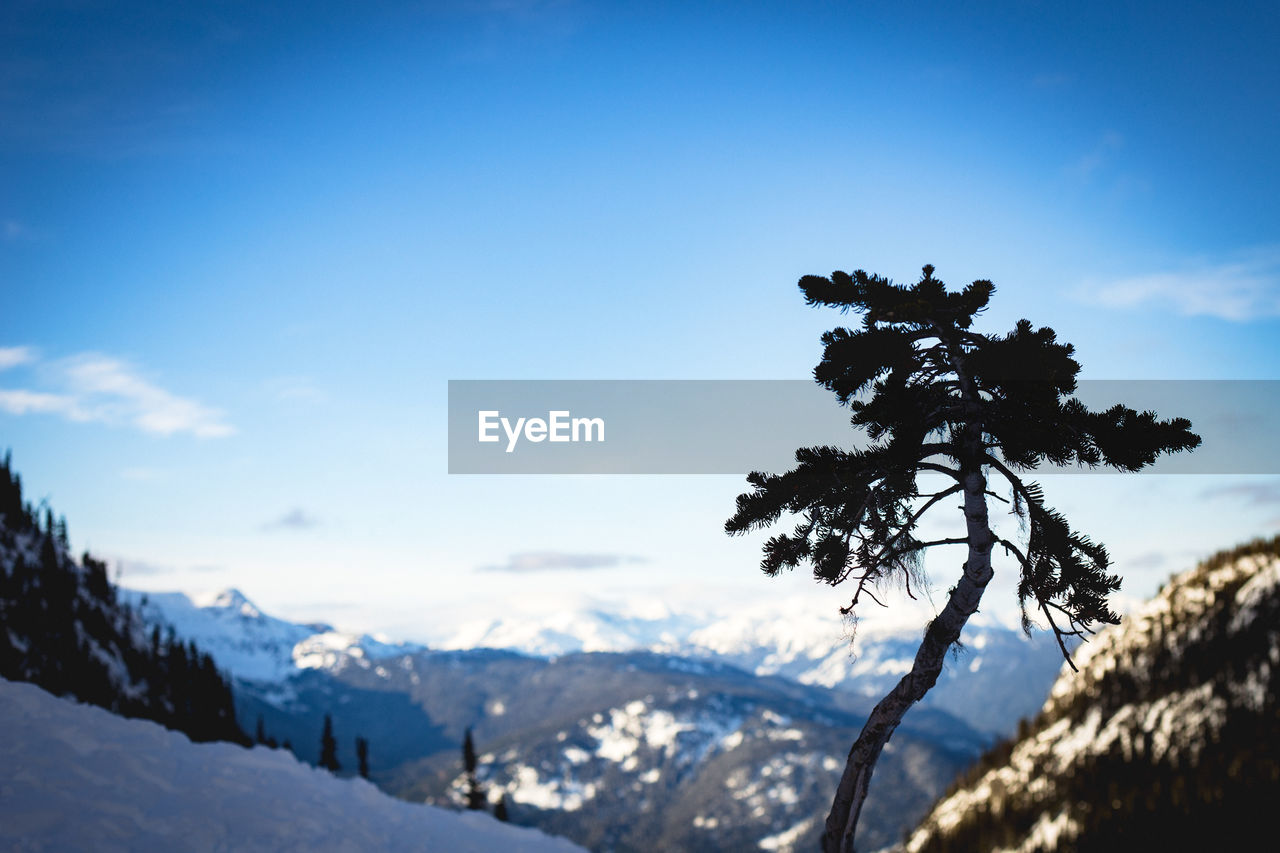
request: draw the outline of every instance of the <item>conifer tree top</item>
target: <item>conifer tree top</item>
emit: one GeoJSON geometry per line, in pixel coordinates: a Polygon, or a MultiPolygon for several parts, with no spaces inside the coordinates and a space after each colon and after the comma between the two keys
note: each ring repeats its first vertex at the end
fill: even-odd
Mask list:
{"type": "Polygon", "coordinates": [[[725,531],[734,534],[772,525],[785,514],[800,518],[793,533],[774,535],[766,544],[761,568],[770,575],[808,563],[817,580],[834,586],[852,579],[857,586],[847,612],[879,581],[894,576],[917,582],[921,555],[930,546],[968,544],[967,537],[925,541],[913,535],[922,516],[944,498],[962,491],[967,477],[979,473],[987,496],[986,473],[996,471],[1007,484],[1012,507],[1029,523],[1026,543],[997,540],[1020,568],[1019,596],[1028,629],[1027,606],[1040,610],[1060,638],[1089,630],[1094,622],[1116,622],[1106,598],[1120,586],[1104,547],[1071,530],[1065,518],[1045,504],[1041,488],[1019,475],[1045,463],[1138,471],[1164,453],[1193,449],[1200,441],[1185,418],[1160,420],[1154,412],[1139,412],[1120,404],[1093,412],[1073,396],[1080,367],[1071,344],[1058,342],[1055,331],[1021,319],[1007,335],[989,335],[972,328],[996,290],[989,280],[977,280],[958,291],[949,291],[928,264],[916,284],[900,285],[861,270],[803,277],[798,284],[808,304],[862,314],[860,327],[836,327],[822,336],[823,353],[813,377],[852,410],[851,422],[872,440],[864,450],[849,450],[828,446],[797,449],[795,469],[782,475],[753,472],[747,479],[753,490],[740,496],[725,531]],[[919,474],[942,474],[954,484],[933,493],[920,491],[919,474]]]}

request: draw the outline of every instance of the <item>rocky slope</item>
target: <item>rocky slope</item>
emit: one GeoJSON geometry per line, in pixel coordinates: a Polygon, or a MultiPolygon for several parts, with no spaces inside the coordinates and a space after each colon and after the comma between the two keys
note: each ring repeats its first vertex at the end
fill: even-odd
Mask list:
{"type": "MultiPolygon", "coordinates": [[[[439,712],[438,720],[472,710],[480,756],[479,775],[492,801],[505,793],[514,820],[567,836],[595,850],[651,850],[806,849],[816,844],[819,828],[812,816],[826,812],[845,754],[863,721],[861,713],[841,706],[837,693],[776,678],[762,678],[732,667],[645,653],[579,653],[548,661],[493,653],[459,652],[414,660],[420,682],[414,701],[439,712]]],[[[900,835],[902,824],[925,810],[935,791],[979,753],[983,739],[958,720],[938,712],[925,711],[904,726],[884,762],[876,816],[863,827],[866,843],[879,846],[900,835]]],[[[405,765],[382,781],[387,788],[410,798],[459,803],[463,782],[456,746],[445,753],[405,765]]]]}
{"type": "Polygon", "coordinates": [[[909,851],[1003,850],[1036,853],[1061,850],[1155,850],[1258,849],[1259,839],[1270,836],[1271,810],[1280,799],[1280,545],[1279,537],[1223,552],[1173,580],[1148,604],[1086,645],[1076,657],[1080,673],[1062,673],[1038,717],[1015,740],[991,752],[937,805],[904,846],[909,851]]]}

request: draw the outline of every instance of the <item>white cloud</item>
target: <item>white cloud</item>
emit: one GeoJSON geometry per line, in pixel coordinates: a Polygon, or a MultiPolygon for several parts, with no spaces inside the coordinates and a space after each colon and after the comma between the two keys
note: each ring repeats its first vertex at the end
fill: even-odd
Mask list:
{"type": "MultiPolygon", "coordinates": [[[[25,389],[0,389],[0,410],[16,415],[37,414],[54,414],[79,422],[98,422],[116,425],[130,425],[150,434],[167,435],[186,433],[203,438],[225,437],[235,432],[222,412],[190,399],[178,396],[144,379],[125,362],[98,354],[85,354],[46,365],[46,374],[62,386],[56,391],[25,389]]],[[[25,351],[25,361],[31,361],[31,352],[25,351]]]]}
{"type": "Polygon", "coordinates": [[[18,415],[33,414],[57,414],[76,421],[86,421],[95,419],[90,413],[80,407],[75,398],[67,395],[33,391],[22,389],[0,389],[0,409],[10,414],[18,415]]]}
{"type": "Polygon", "coordinates": [[[1189,263],[1180,269],[1086,284],[1081,294],[1090,301],[1112,308],[1126,309],[1147,306],[1165,307],[1187,316],[1209,316],[1240,322],[1280,315],[1280,249],[1265,249],[1251,252],[1232,259],[1214,262],[1200,261],[1189,263]]]}
{"type": "Polygon", "coordinates": [[[1251,505],[1259,505],[1280,503],[1280,479],[1260,482],[1253,481],[1214,488],[1204,491],[1201,496],[1207,498],[1222,497],[1237,498],[1251,505]]]}
{"type": "Polygon", "coordinates": [[[35,357],[34,353],[30,347],[20,346],[15,347],[0,347],[0,370],[7,369],[34,361],[35,357]]]}
{"type": "Polygon", "coordinates": [[[235,430],[224,421],[222,413],[189,399],[179,397],[146,381],[137,375],[124,363],[104,356],[86,355],[67,362],[66,375],[78,395],[101,400],[105,407],[116,410],[121,419],[129,422],[146,432],[163,435],[187,432],[202,438],[228,436],[235,430]]]}

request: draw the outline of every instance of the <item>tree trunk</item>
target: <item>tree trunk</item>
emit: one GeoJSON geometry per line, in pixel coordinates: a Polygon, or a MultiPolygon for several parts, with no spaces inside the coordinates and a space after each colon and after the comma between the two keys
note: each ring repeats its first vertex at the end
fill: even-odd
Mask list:
{"type": "Polygon", "coordinates": [[[850,751],[826,825],[823,841],[823,853],[853,853],[855,831],[875,765],[884,747],[912,704],[920,700],[935,683],[942,669],[948,649],[958,640],[967,621],[977,610],[984,591],[992,576],[991,554],[994,538],[989,525],[985,495],[986,481],[979,466],[965,465],[961,472],[968,543],[968,555],[960,580],[952,591],[943,610],[930,624],[910,670],[875,707],[850,751]]]}

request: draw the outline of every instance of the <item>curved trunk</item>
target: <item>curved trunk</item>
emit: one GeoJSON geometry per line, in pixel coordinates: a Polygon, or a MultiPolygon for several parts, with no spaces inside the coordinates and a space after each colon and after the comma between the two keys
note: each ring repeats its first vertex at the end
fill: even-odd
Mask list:
{"type": "Polygon", "coordinates": [[[968,543],[968,555],[960,580],[951,592],[943,610],[929,626],[910,670],[874,708],[849,754],[826,825],[823,841],[823,853],[853,853],[854,834],[875,765],[884,747],[910,707],[933,687],[943,667],[948,649],[958,640],[967,621],[977,610],[984,591],[992,576],[991,554],[994,538],[989,525],[985,495],[986,481],[980,468],[966,466],[961,472],[968,543]]]}

